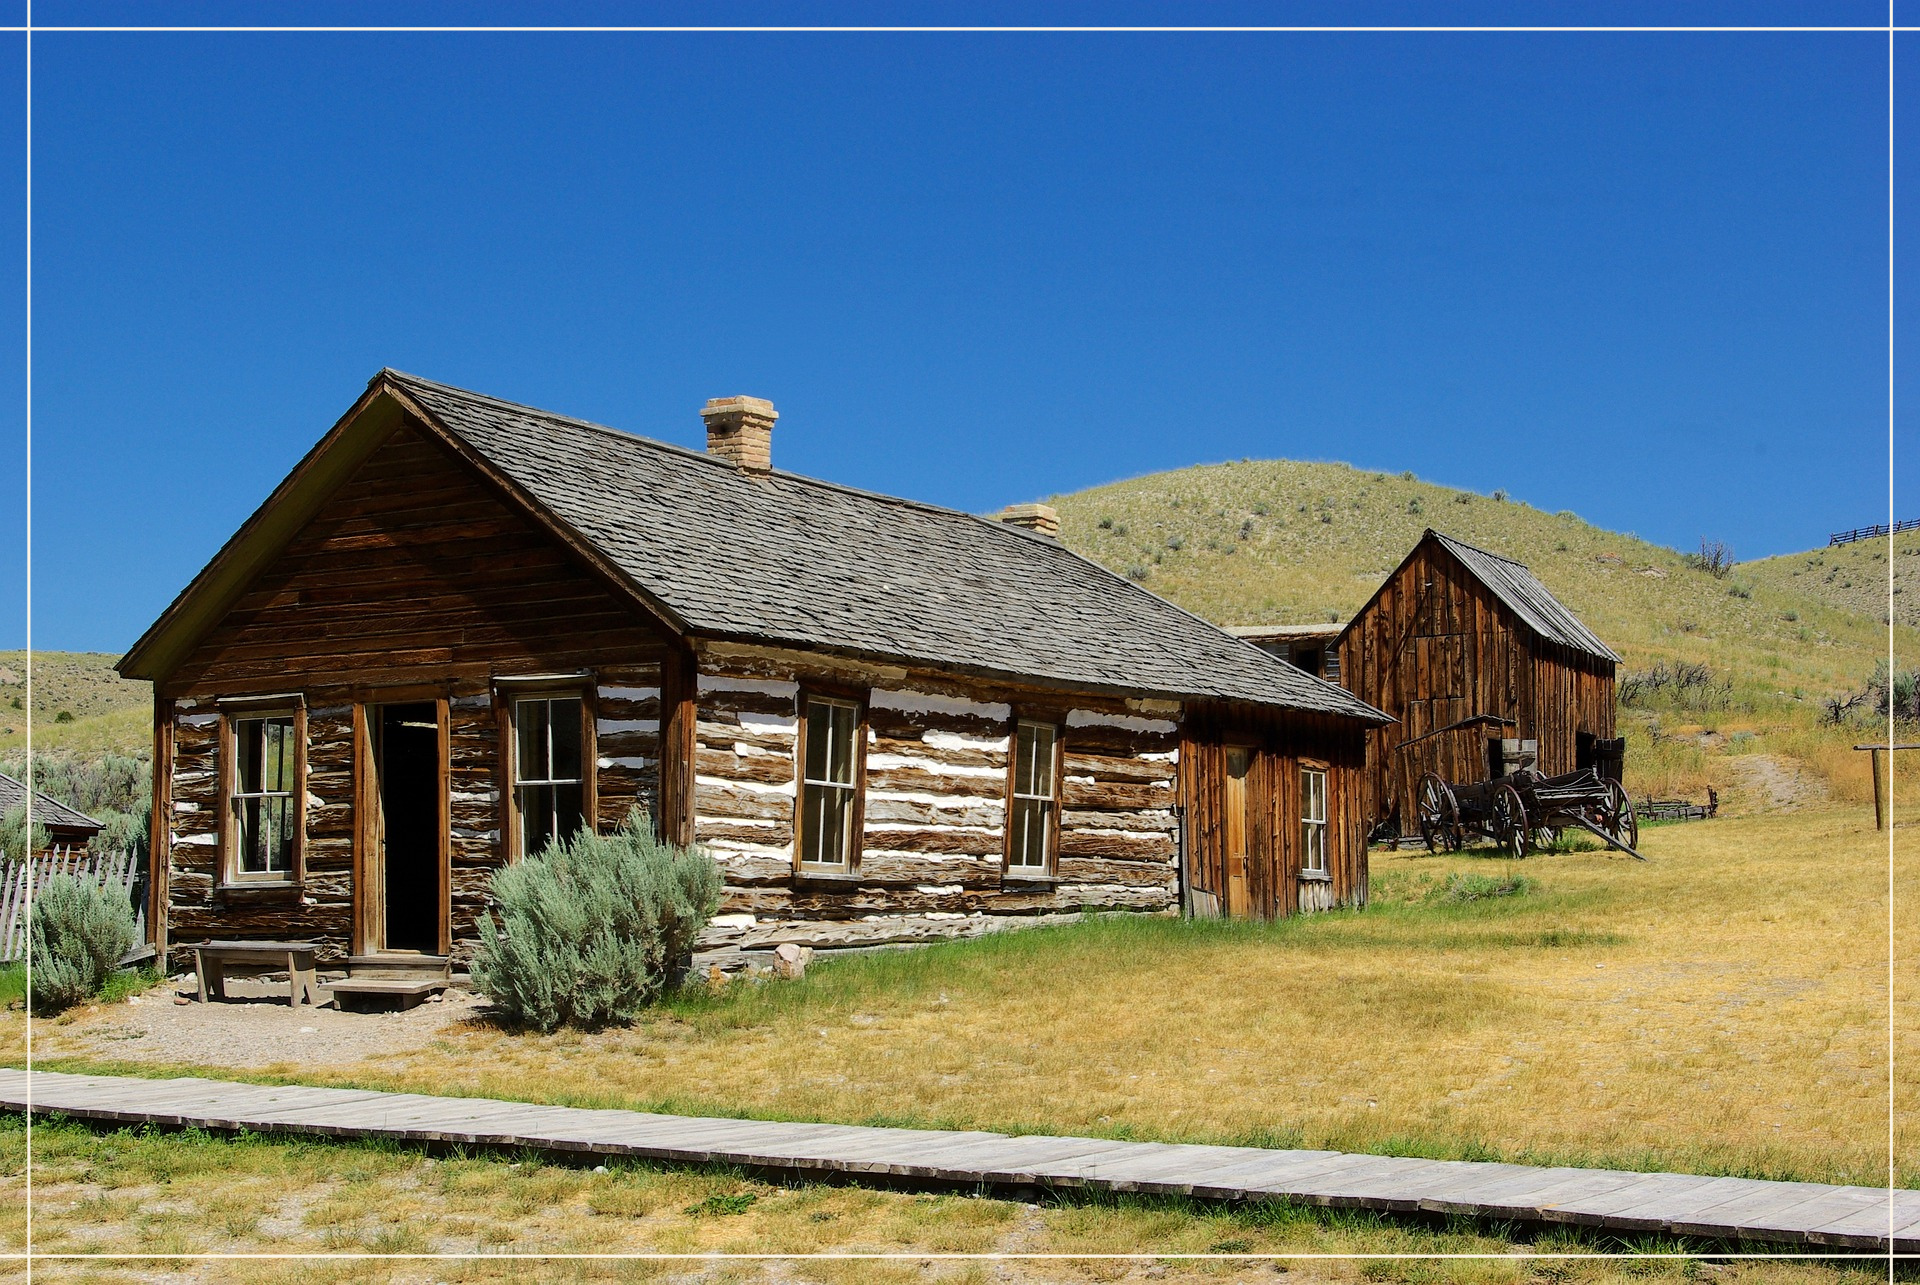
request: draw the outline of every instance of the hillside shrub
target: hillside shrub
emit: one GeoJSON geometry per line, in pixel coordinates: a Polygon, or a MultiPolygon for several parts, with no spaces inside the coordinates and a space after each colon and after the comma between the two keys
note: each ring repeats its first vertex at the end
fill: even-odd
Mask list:
{"type": "MultiPolygon", "coordinates": [[[[151,766],[149,756],[112,753],[82,757],[63,751],[33,754],[32,775],[36,790],[95,818],[105,826],[89,846],[96,851],[122,851],[129,847],[146,848],[151,811],[151,766]]],[[[25,754],[17,753],[0,760],[0,771],[20,780],[26,779],[27,767],[25,754]]]]}
{"type": "Polygon", "coordinates": [[[22,806],[13,809],[0,818],[0,857],[16,860],[24,859],[29,850],[42,850],[51,845],[51,836],[44,825],[36,823],[29,837],[26,825],[26,809],[22,806]]]}
{"type": "Polygon", "coordinates": [[[471,974],[475,985],[512,1024],[546,1031],[565,1025],[591,1029],[628,1022],[660,993],[669,969],[682,964],[721,900],[722,879],[717,865],[703,852],[660,841],[647,814],[636,810],[618,832],[601,836],[584,831],[494,875],[490,892],[500,915],[485,914],[471,974]]]}
{"type": "Polygon", "coordinates": [[[1736,563],[1732,548],[1725,542],[1702,539],[1698,552],[1682,554],[1682,560],[1689,566],[1705,572],[1717,579],[1723,579],[1730,575],[1736,563]]]}
{"type": "Polygon", "coordinates": [[[41,1013],[56,1013],[99,994],[136,939],[136,921],[130,901],[121,893],[66,874],[53,877],[33,899],[30,933],[32,1004],[41,1013]]]}

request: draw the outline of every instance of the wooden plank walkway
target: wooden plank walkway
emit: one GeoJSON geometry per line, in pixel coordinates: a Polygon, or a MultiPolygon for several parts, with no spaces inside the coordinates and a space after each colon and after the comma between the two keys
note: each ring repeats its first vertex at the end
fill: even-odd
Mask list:
{"type": "MultiPolygon", "coordinates": [[[[1231,1200],[1286,1199],[1328,1207],[1467,1215],[1498,1220],[1571,1224],[1626,1233],[1657,1233],[1778,1243],[1816,1252],[1920,1253],[1920,1191],[1664,1174],[1112,1140],[687,1117],[337,1088],[266,1086],[198,1079],[144,1079],[32,1072],[32,1109],[95,1121],[479,1146],[525,1147],[547,1152],[699,1164],[722,1163],[781,1171],[994,1187],[1082,1188],[1231,1200]]],[[[0,1111],[28,1106],[28,1072],[0,1068],[0,1111]]]]}

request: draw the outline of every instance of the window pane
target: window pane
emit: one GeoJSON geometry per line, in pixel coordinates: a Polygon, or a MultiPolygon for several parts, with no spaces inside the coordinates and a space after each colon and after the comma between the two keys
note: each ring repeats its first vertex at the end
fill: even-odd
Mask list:
{"type": "Polygon", "coordinates": [[[581,700],[574,698],[546,701],[551,737],[551,758],[549,767],[552,780],[582,780],[582,715],[581,700]]]}
{"type": "Polygon", "coordinates": [[[552,787],[553,801],[553,826],[556,837],[562,840],[569,840],[579,833],[584,824],[583,799],[584,793],[582,784],[563,784],[552,787]]]}
{"type": "Polygon", "coordinates": [[[262,787],[261,720],[240,720],[235,725],[235,744],[238,760],[235,776],[236,790],[241,793],[258,793],[262,787]]]}
{"type": "Polygon", "coordinates": [[[548,737],[548,702],[543,700],[523,700],[516,703],[515,718],[518,739],[516,771],[520,780],[549,780],[548,737]]]}
{"type": "Polygon", "coordinates": [[[517,792],[523,856],[539,856],[555,836],[555,787],[544,785],[522,785],[517,792]]]}
{"type": "Polygon", "coordinates": [[[830,765],[832,772],[830,779],[838,783],[852,785],[854,778],[853,770],[854,744],[857,729],[856,710],[847,705],[836,705],[832,707],[833,719],[833,745],[830,765]]]}
{"type": "Polygon", "coordinates": [[[271,719],[259,721],[261,741],[262,783],[259,788],[265,791],[289,791],[293,790],[292,719],[271,719]]]}
{"type": "Polygon", "coordinates": [[[1020,867],[1043,868],[1047,865],[1047,849],[1050,803],[1035,799],[1015,799],[1013,813],[1013,840],[1009,865],[1020,867]]]}
{"type": "Polygon", "coordinates": [[[828,776],[832,739],[832,706],[822,702],[809,702],[807,709],[805,778],[816,781],[832,779],[828,776]]]}
{"type": "Polygon", "coordinates": [[[239,873],[255,875],[290,872],[292,867],[294,800],[287,797],[252,797],[235,800],[236,849],[239,873]]]}
{"type": "Polygon", "coordinates": [[[804,786],[802,863],[837,866],[846,864],[848,829],[851,816],[852,791],[828,786],[804,786]]]}
{"type": "Polygon", "coordinates": [[[1016,729],[1014,792],[1018,794],[1051,797],[1055,730],[1049,726],[1022,723],[1016,729]]]}

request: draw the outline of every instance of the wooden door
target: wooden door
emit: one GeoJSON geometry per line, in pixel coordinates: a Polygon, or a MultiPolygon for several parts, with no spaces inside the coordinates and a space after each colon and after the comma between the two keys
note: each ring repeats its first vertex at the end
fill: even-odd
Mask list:
{"type": "Polygon", "coordinates": [[[1248,867],[1250,834],[1248,782],[1253,755],[1247,747],[1229,746],[1225,752],[1224,844],[1226,912],[1229,917],[1240,918],[1250,917],[1252,909],[1248,867]]]}
{"type": "Polygon", "coordinates": [[[356,706],[356,954],[446,954],[449,948],[450,846],[447,745],[447,700],[442,698],[356,706]]]}

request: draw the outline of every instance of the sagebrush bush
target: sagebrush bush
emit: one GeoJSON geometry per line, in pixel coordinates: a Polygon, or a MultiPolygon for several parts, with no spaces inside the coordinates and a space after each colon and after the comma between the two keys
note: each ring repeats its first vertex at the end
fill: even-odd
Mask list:
{"type": "Polygon", "coordinates": [[[57,1012],[97,995],[136,940],[136,918],[125,894],[65,874],[53,877],[33,899],[30,934],[32,1004],[41,1013],[57,1012]]]}
{"type": "Polygon", "coordinates": [[[721,901],[722,879],[716,863],[701,851],[660,842],[646,813],[635,811],[619,831],[604,836],[583,832],[493,876],[491,892],[500,920],[490,911],[480,922],[480,943],[471,970],[473,981],[508,1021],[545,1032],[567,1024],[590,1029],[629,1021],[660,993],[669,969],[683,961],[721,901]]]}

